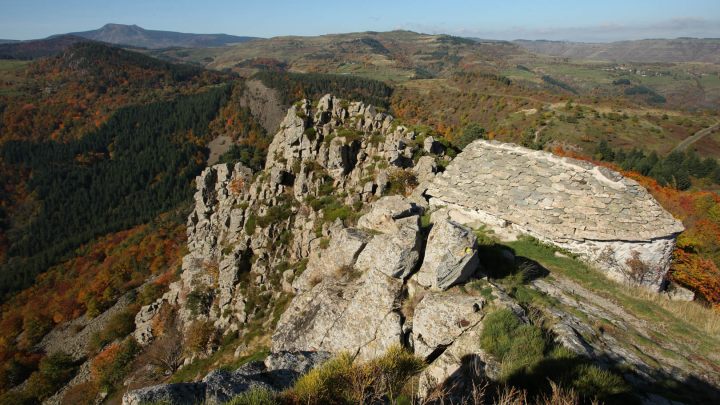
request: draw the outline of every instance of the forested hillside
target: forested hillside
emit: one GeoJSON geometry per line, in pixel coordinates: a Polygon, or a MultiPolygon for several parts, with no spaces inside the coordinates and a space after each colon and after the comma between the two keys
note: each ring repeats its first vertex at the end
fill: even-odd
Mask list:
{"type": "Polygon", "coordinates": [[[209,125],[229,96],[229,86],[223,86],[198,95],[183,96],[176,100],[123,108],[98,129],[78,140],[65,143],[50,141],[36,143],[28,141],[8,141],[2,147],[2,159],[8,164],[20,167],[32,173],[27,185],[29,193],[34,193],[40,204],[37,216],[25,227],[14,230],[8,252],[8,264],[2,268],[0,283],[3,294],[29,285],[35,276],[70,250],[97,236],[145,222],[191,196],[190,183],[202,168],[205,159],[203,149],[209,125]]]}

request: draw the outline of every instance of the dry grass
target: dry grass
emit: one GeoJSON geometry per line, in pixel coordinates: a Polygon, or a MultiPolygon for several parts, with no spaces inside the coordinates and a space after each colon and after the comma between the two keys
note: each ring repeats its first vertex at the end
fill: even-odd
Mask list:
{"type": "Polygon", "coordinates": [[[627,287],[628,291],[628,295],[640,298],[649,301],[688,323],[695,325],[700,329],[712,336],[720,335],[720,312],[697,302],[674,301],[661,294],[659,294],[640,288],[627,287]]]}
{"type": "Polygon", "coordinates": [[[420,288],[415,291],[415,293],[408,299],[404,300],[402,306],[401,311],[406,318],[412,318],[416,307],[425,296],[425,290],[420,288]]]}

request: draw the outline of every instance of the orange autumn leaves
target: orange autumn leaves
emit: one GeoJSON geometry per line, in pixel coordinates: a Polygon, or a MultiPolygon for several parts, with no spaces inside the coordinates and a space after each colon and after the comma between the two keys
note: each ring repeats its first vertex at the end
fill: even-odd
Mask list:
{"type": "Polygon", "coordinates": [[[19,350],[27,350],[39,340],[54,325],[74,319],[87,312],[90,316],[94,316],[114,303],[122,294],[142,284],[149,277],[158,276],[155,282],[168,284],[184,252],[186,240],[184,224],[175,221],[161,220],[148,225],[144,225],[108,235],[78,250],[77,256],[51,269],[39,277],[33,286],[22,291],[3,304],[0,322],[0,363],[11,357],[19,350]]]}

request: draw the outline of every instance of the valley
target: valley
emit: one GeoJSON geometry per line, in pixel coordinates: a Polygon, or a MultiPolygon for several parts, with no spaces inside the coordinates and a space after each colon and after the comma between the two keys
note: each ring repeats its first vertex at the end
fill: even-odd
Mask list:
{"type": "Polygon", "coordinates": [[[538,401],[558,393],[571,403],[670,403],[709,403],[718,399],[720,331],[720,115],[720,75],[715,40],[687,39],[596,44],[485,40],[402,30],[272,38],[185,34],[110,23],[100,29],[0,45],[0,325],[0,404],[290,403],[443,403],[538,401]],[[510,145],[550,180],[522,173],[522,163],[486,153],[496,145],[510,145]],[[542,184],[544,194],[522,213],[492,209],[530,202],[528,184],[542,184]],[[525,352],[499,346],[508,335],[525,343],[525,352]],[[618,181],[630,187],[611,205],[601,195],[616,193],[618,181]],[[571,162],[556,173],[537,162],[571,162]],[[476,152],[498,165],[468,164],[476,152]],[[606,242],[619,252],[613,256],[596,247],[606,242]],[[637,272],[654,275],[652,282],[630,276],[637,272]],[[585,167],[593,175],[577,174],[567,167],[585,167]],[[672,241],[657,254],[658,239],[672,241]],[[508,238],[510,228],[524,231],[508,238]]]}

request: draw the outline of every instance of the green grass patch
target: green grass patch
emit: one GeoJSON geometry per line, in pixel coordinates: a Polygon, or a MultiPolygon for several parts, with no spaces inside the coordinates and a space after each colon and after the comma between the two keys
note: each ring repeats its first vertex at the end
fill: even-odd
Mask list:
{"type": "Polygon", "coordinates": [[[526,390],[531,396],[536,395],[548,394],[552,389],[551,381],[565,387],[571,387],[587,400],[596,399],[608,403],[633,403],[636,399],[632,396],[630,386],[618,375],[610,370],[603,369],[591,363],[589,359],[579,356],[568,349],[555,344],[550,334],[538,326],[524,323],[509,309],[498,309],[488,315],[484,321],[484,328],[480,337],[480,346],[498,360],[501,364],[501,380],[511,386],[526,390]]]}

